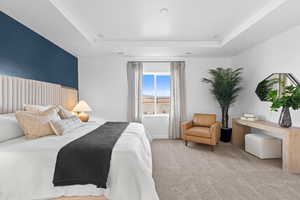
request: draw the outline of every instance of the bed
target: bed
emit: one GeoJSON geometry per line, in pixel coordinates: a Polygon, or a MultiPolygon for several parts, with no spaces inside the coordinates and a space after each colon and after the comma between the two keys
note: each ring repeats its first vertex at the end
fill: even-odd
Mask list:
{"type": "Polygon", "coordinates": [[[18,200],[45,199],[58,198],[64,196],[104,196],[109,199],[136,200],[154,200],[158,199],[152,177],[152,162],[150,146],[142,125],[138,123],[131,123],[126,129],[116,144],[113,150],[109,175],[109,179],[110,183],[107,189],[98,188],[93,185],[82,185],[58,187],[54,187],[52,182],[57,154],[60,148],[69,142],[88,133],[105,122],[104,120],[97,120],[97,121],[89,123],[71,132],[62,136],[49,136],[33,140],[28,140],[23,137],[11,140],[0,144],[0,191],[0,200],[18,200]]]}
{"type": "MultiPolygon", "coordinates": [[[[90,184],[84,185],[75,185],[54,187],[52,182],[54,173],[57,156],[60,149],[67,144],[89,133],[105,123],[106,120],[94,118],[93,120],[61,136],[48,136],[32,140],[29,140],[24,137],[19,137],[0,143],[0,199],[5,200],[101,200],[109,199],[114,200],[158,200],[154,182],[152,176],[152,158],[149,139],[148,139],[142,124],[136,123],[130,123],[117,141],[113,148],[111,158],[107,184],[107,188],[98,188],[94,185],[90,184]]],[[[2,94],[0,102],[0,113],[11,113],[20,108],[23,103],[38,103],[37,101],[50,104],[65,104],[70,105],[66,102],[74,102],[74,97],[78,95],[69,89],[63,91],[62,88],[54,86],[50,88],[42,83],[37,83],[30,80],[21,80],[18,78],[13,78],[0,76],[0,94],[2,94]],[[44,96],[49,96],[43,100],[44,96]]]]}

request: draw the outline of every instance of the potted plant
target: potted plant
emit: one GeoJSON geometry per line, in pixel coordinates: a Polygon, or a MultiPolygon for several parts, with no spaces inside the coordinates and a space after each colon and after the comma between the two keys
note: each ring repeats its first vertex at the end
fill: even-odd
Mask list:
{"type": "Polygon", "coordinates": [[[292,126],[292,122],[289,108],[293,108],[291,109],[296,110],[300,109],[300,87],[291,85],[284,88],[283,92],[279,95],[277,90],[273,90],[269,91],[268,96],[268,100],[272,102],[271,109],[273,111],[278,111],[279,108],[283,108],[280,115],[279,124],[281,127],[288,128],[292,126]]]}
{"type": "Polygon", "coordinates": [[[218,102],[220,106],[222,114],[221,140],[221,141],[226,142],[230,142],[232,133],[232,129],[228,125],[229,118],[228,113],[230,107],[236,100],[240,91],[241,91],[240,83],[242,79],[241,74],[243,69],[241,68],[234,69],[230,68],[218,68],[209,70],[209,74],[211,75],[211,78],[203,78],[203,82],[210,84],[211,88],[210,90],[218,102]]]}

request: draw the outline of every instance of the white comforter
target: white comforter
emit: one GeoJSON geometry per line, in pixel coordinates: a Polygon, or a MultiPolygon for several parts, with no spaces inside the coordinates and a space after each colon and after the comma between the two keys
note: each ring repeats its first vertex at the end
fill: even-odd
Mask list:
{"type": "Polygon", "coordinates": [[[80,185],[60,187],[54,187],[52,183],[57,154],[61,147],[73,140],[82,136],[104,123],[104,119],[96,122],[87,124],[62,136],[51,136],[33,140],[28,140],[23,137],[0,144],[0,200],[34,200],[49,199],[57,197],[68,196],[105,195],[108,199],[115,200],[158,200],[152,175],[152,159],[150,145],[145,133],[143,125],[136,123],[131,123],[124,132],[117,142],[113,150],[109,175],[107,189],[97,188],[93,185],[80,185]]]}

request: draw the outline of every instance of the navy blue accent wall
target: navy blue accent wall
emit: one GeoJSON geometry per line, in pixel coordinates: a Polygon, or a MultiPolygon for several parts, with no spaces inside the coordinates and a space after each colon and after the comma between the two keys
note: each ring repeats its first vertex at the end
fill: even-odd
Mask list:
{"type": "MultiPolygon", "coordinates": [[[[33,31],[0,11],[0,74],[19,77],[36,80],[54,83],[78,89],[78,59],[72,55],[33,31]]],[[[56,26],[52,25],[54,29],[56,26]]]]}

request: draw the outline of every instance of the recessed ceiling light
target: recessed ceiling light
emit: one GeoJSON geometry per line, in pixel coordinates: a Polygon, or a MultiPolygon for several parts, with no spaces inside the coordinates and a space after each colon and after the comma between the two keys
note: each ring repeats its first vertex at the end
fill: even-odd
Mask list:
{"type": "Polygon", "coordinates": [[[117,52],[115,52],[119,55],[124,55],[125,53],[121,51],[117,52]]]}
{"type": "Polygon", "coordinates": [[[212,38],[215,40],[216,40],[220,37],[218,35],[214,35],[212,38]]]}
{"type": "Polygon", "coordinates": [[[166,8],[161,8],[160,11],[161,14],[167,14],[169,10],[166,8]]]}
{"type": "Polygon", "coordinates": [[[104,35],[100,33],[98,33],[97,36],[99,38],[104,38],[104,35]]]}

